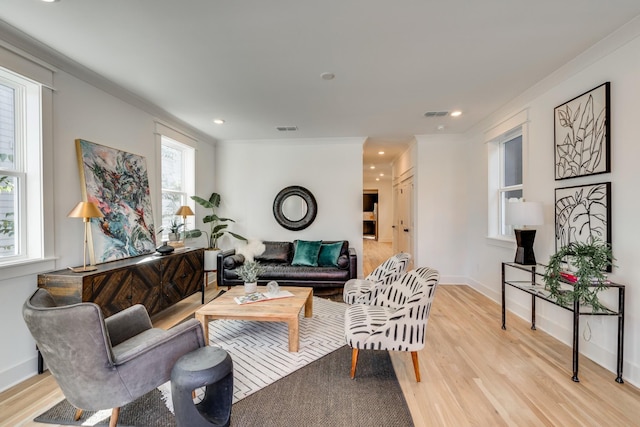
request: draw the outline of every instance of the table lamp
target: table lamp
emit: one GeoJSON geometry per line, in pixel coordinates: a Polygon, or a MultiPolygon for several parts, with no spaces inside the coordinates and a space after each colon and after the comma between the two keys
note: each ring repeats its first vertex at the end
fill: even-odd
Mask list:
{"type": "Polygon", "coordinates": [[[516,237],[517,248],[514,262],[519,264],[528,265],[535,265],[536,263],[533,247],[536,231],[537,230],[528,228],[526,226],[542,225],[544,222],[542,203],[538,202],[528,202],[523,201],[519,202],[511,202],[507,204],[506,213],[506,224],[520,226],[523,228],[514,228],[514,232],[516,237]]]}
{"type": "Polygon", "coordinates": [[[174,214],[178,216],[182,216],[183,218],[184,235],[186,236],[186,216],[193,216],[194,214],[192,210],[189,206],[183,205],[178,210],[178,211],[174,214]]]}
{"type": "Polygon", "coordinates": [[[76,206],[67,216],[73,218],[82,218],[85,226],[84,235],[83,258],[83,267],[69,268],[74,272],[85,272],[97,270],[97,267],[93,265],[86,266],[86,253],[88,242],[87,240],[90,223],[91,218],[96,218],[103,217],[103,215],[94,202],[79,202],[76,206]]]}

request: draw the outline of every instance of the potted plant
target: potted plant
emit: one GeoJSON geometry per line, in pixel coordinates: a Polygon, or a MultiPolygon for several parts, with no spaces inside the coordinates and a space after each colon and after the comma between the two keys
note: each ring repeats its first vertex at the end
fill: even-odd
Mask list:
{"type": "MultiPolygon", "coordinates": [[[[178,241],[180,238],[180,229],[186,225],[182,223],[180,224],[179,225],[176,219],[172,219],[170,223],[168,237],[170,242],[171,241],[178,241]]],[[[161,234],[165,228],[161,227],[158,231],[157,234],[161,234]]]]}
{"type": "Polygon", "coordinates": [[[209,224],[210,228],[209,233],[198,229],[191,230],[187,233],[187,237],[198,237],[203,234],[207,235],[207,239],[208,245],[205,252],[205,271],[216,271],[216,259],[217,255],[220,250],[218,246],[218,239],[227,233],[237,239],[247,241],[245,237],[232,232],[227,229],[229,222],[236,222],[232,219],[228,218],[222,218],[217,215],[216,211],[220,205],[221,199],[220,194],[213,192],[208,200],[197,196],[192,196],[191,199],[207,209],[211,209],[211,213],[203,218],[203,223],[209,224]]]}
{"type": "Polygon", "coordinates": [[[253,293],[257,291],[257,281],[259,276],[265,271],[258,261],[246,261],[241,265],[236,268],[236,273],[240,279],[242,279],[244,282],[245,293],[253,293]]]}
{"type": "Polygon", "coordinates": [[[613,259],[610,245],[597,239],[590,239],[586,243],[580,242],[573,242],[563,247],[557,252],[551,256],[544,275],[545,287],[550,291],[550,295],[563,305],[571,304],[576,300],[582,305],[592,306],[594,311],[600,311],[605,308],[599,301],[597,296],[600,291],[607,288],[607,279],[604,272],[612,263],[613,259]],[[571,287],[561,285],[569,283],[571,287]]]}

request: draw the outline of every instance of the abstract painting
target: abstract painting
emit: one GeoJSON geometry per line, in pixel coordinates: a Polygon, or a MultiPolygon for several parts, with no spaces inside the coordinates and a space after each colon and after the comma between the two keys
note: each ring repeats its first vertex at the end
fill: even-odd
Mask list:
{"type": "Polygon", "coordinates": [[[96,203],[105,218],[92,218],[90,230],[90,257],[93,264],[155,252],[155,235],[146,162],[144,157],[94,143],[78,138],[76,146],[82,186],[83,200],[96,203]]]}
{"type": "Polygon", "coordinates": [[[611,244],[611,226],[610,222],[611,210],[611,182],[600,183],[555,189],[555,217],[556,251],[574,242],[588,243],[592,238],[611,244]]]}
{"type": "Polygon", "coordinates": [[[607,82],[555,108],[554,113],[554,134],[555,179],[558,180],[610,172],[610,83],[607,82]]]}

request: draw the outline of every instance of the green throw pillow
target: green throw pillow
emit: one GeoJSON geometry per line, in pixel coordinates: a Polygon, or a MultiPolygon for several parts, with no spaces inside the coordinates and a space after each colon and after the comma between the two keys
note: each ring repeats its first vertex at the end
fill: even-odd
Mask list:
{"type": "Polygon", "coordinates": [[[318,266],[318,257],[320,250],[322,241],[310,241],[298,240],[295,249],[294,257],[291,264],[301,266],[318,266]]]}
{"type": "Polygon", "coordinates": [[[318,258],[318,266],[338,266],[337,262],[341,252],[343,244],[343,242],[337,242],[335,243],[323,243],[321,246],[318,258]]]}

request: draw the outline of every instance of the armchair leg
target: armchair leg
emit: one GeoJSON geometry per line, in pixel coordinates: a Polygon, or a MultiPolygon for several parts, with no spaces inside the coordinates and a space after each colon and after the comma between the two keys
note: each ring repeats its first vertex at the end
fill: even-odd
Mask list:
{"type": "Polygon", "coordinates": [[[77,409],[76,407],[76,411],[74,415],[74,421],[78,421],[81,417],[83,413],[83,410],[81,409],[77,409]]]}
{"type": "Polygon", "coordinates": [[[418,355],[416,351],[412,351],[411,353],[415,374],[417,383],[421,381],[419,368],[418,355]]]}
{"type": "Polygon", "coordinates": [[[117,407],[112,409],[112,412],[110,420],[109,427],[116,427],[117,425],[118,420],[120,411],[120,407],[117,407]]]}
{"type": "Polygon", "coordinates": [[[358,355],[359,350],[357,348],[353,348],[352,351],[352,362],[350,375],[351,379],[355,378],[356,367],[357,363],[358,355]]]}

